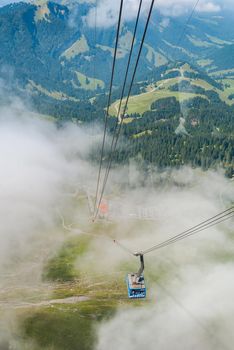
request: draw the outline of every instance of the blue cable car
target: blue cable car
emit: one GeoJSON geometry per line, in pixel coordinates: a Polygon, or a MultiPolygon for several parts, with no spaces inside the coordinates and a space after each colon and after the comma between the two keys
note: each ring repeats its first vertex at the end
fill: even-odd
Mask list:
{"type": "Polygon", "coordinates": [[[144,268],[144,261],[143,254],[137,253],[134,255],[139,256],[140,256],[140,260],[141,264],[139,271],[136,273],[131,273],[127,275],[126,279],[128,292],[128,296],[130,299],[137,298],[145,298],[146,296],[146,291],[145,282],[143,274],[144,268]]]}

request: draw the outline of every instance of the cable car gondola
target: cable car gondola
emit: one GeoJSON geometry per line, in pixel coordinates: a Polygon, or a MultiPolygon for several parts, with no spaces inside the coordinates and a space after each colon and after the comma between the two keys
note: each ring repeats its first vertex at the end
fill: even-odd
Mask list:
{"type": "Polygon", "coordinates": [[[127,287],[128,291],[128,296],[130,299],[137,298],[145,298],[146,296],[146,291],[145,282],[143,274],[144,268],[144,261],[143,254],[139,253],[136,253],[135,256],[140,256],[140,261],[141,265],[139,271],[136,273],[129,273],[126,278],[127,287]]]}

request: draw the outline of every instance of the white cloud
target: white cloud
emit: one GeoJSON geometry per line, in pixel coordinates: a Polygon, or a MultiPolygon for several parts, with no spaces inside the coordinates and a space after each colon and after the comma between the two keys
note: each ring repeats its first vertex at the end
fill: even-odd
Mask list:
{"type": "MultiPolygon", "coordinates": [[[[97,11],[97,27],[109,27],[113,25],[117,22],[118,18],[120,3],[119,1],[102,0],[98,2],[97,9],[93,8],[90,10],[86,18],[87,24],[92,27],[95,23],[95,11],[97,11]]],[[[139,4],[139,0],[128,0],[124,2],[123,13],[123,18],[125,21],[129,21],[135,18],[137,14],[139,4]]],[[[149,7],[151,0],[145,0],[142,5],[142,12],[144,13],[149,7]]]]}
{"type": "MultiPolygon", "coordinates": [[[[175,0],[177,1],[169,0],[160,0],[156,3],[158,7],[162,13],[167,15],[176,16],[181,15],[185,13],[190,12],[196,3],[196,1],[192,0],[175,0]]],[[[198,12],[217,12],[221,10],[221,7],[214,2],[212,1],[200,0],[196,8],[197,13],[198,12]]]]}
{"type": "Polygon", "coordinates": [[[219,3],[223,5],[224,8],[229,8],[233,10],[234,0],[223,0],[225,1],[219,0],[219,3]]]}
{"type": "MultiPolygon", "coordinates": [[[[117,23],[119,7],[119,1],[103,0],[99,0],[97,8],[97,26],[106,28],[114,25],[117,23]]],[[[154,8],[160,10],[163,15],[170,16],[177,16],[182,15],[190,11],[193,7],[195,3],[195,0],[159,0],[155,2],[154,8]]],[[[210,13],[219,12],[222,8],[229,7],[233,6],[233,0],[224,0],[226,1],[216,0],[212,1],[206,0],[201,0],[197,7],[197,12],[206,12],[210,13]]],[[[130,21],[135,19],[137,12],[138,8],[139,0],[125,0],[124,5],[123,13],[123,17],[125,21],[130,21]]],[[[90,27],[94,26],[95,18],[95,9],[93,6],[86,17],[86,22],[90,27]]],[[[142,13],[146,13],[148,11],[151,1],[152,0],[144,0],[142,6],[142,13]]],[[[21,0],[0,0],[0,7],[8,4],[23,1],[21,0]]],[[[93,0],[77,0],[77,2],[82,2],[93,3],[93,0]]],[[[25,2],[30,1],[32,3],[36,1],[30,0],[24,0],[25,2]]],[[[57,0],[53,0],[56,2],[61,2],[57,0]]]]}
{"type": "MultiPolygon", "coordinates": [[[[97,8],[97,27],[108,27],[113,25],[117,23],[119,7],[119,1],[113,2],[109,0],[99,0],[97,8]]],[[[160,10],[163,15],[170,16],[177,16],[182,15],[189,12],[193,8],[195,3],[194,0],[159,0],[155,2],[154,8],[160,10]]],[[[129,21],[135,19],[137,13],[139,1],[133,0],[126,0],[124,6],[123,13],[123,17],[124,21],[129,21]]],[[[201,0],[197,7],[197,12],[217,12],[221,10],[221,6],[215,2],[211,1],[201,0]]],[[[95,8],[92,8],[87,15],[86,20],[89,26],[94,26],[95,8]]],[[[151,1],[147,0],[143,2],[142,12],[145,14],[148,11],[151,1]]]]}
{"type": "MultiPolygon", "coordinates": [[[[209,350],[232,349],[234,338],[233,332],[234,322],[233,316],[234,308],[233,300],[234,286],[233,274],[234,270],[233,256],[234,250],[232,238],[225,234],[229,227],[231,235],[232,221],[226,225],[220,225],[179,243],[145,256],[145,273],[148,297],[148,303],[143,302],[140,308],[131,307],[132,302],[124,310],[120,308],[112,319],[102,323],[99,328],[98,339],[96,350],[119,349],[138,350],[143,348],[149,350],[168,350],[191,349],[209,350]]],[[[187,168],[175,170],[170,173],[164,172],[170,179],[167,187],[163,188],[162,184],[149,192],[145,189],[138,187],[134,193],[126,193],[127,201],[144,206],[154,207],[157,214],[157,219],[154,227],[147,226],[138,228],[136,223],[129,231],[125,228],[120,231],[125,233],[127,237],[121,239],[125,245],[134,251],[147,248],[172,236],[172,232],[182,232],[186,227],[190,227],[220,211],[230,202],[234,195],[232,183],[219,174],[211,171],[204,173],[187,168]]],[[[116,259],[115,254],[111,252],[112,256],[110,260],[116,259]]],[[[138,262],[134,262],[137,270],[138,262]]],[[[102,252],[101,256],[106,255],[102,252]]]]}
{"type": "Polygon", "coordinates": [[[198,272],[196,269],[187,269],[187,276],[182,275],[177,279],[173,278],[173,282],[169,283],[166,289],[156,285],[157,291],[154,302],[149,305],[118,312],[114,318],[103,324],[100,328],[98,345],[96,350],[105,350],[109,349],[118,350],[122,349],[135,350],[145,349],[150,350],[168,350],[191,349],[209,350],[232,349],[234,338],[233,332],[234,322],[233,316],[234,308],[233,300],[234,287],[233,276],[234,268],[234,264],[227,264],[226,266],[218,265],[212,269],[198,272]]]}
{"type": "Polygon", "coordinates": [[[44,231],[53,230],[58,221],[58,214],[56,210],[63,202],[64,194],[70,186],[74,186],[78,182],[82,183],[83,179],[87,179],[87,174],[94,174],[88,163],[84,160],[89,150],[91,139],[87,135],[84,129],[79,128],[69,123],[65,128],[59,129],[51,122],[39,118],[27,111],[19,100],[15,98],[10,107],[0,107],[0,190],[1,194],[0,201],[1,230],[0,235],[0,264],[7,259],[9,255],[15,254],[15,248],[18,254],[20,246],[24,247],[32,240],[37,241],[44,231]]]}
{"type": "Polygon", "coordinates": [[[206,2],[208,3],[201,3],[198,7],[198,11],[201,12],[211,12],[209,13],[215,12],[219,12],[221,9],[220,5],[210,2],[206,2]]]}
{"type": "MultiPolygon", "coordinates": [[[[233,329],[234,325],[234,306],[233,302],[234,284],[233,276],[234,270],[234,263],[233,256],[234,250],[232,238],[225,234],[229,227],[231,235],[232,221],[226,225],[216,226],[194,237],[145,256],[145,276],[147,285],[148,303],[144,303],[138,308],[131,307],[132,301],[124,310],[120,307],[112,319],[102,323],[99,328],[98,339],[96,350],[105,350],[109,349],[118,350],[124,349],[133,350],[148,349],[168,350],[191,349],[210,350],[231,349],[234,341],[233,329]]],[[[187,168],[178,171],[174,170],[170,175],[171,182],[167,188],[161,189],[157,188],[149,194],[139,188],[133,193],[126,195],[130,201],[155,208],[158,214],[154,227],[133,227],[129,238],[127,235],[123,243],[132,250],[144,249],[171,236],[173,232],[179,232],[198,223],[201,218],[205,219],[222,210],[223,206],[229,203],[233,195],[232,184],[220,174],[213,172],[204,173],[187,168]],[[174,187],[173,182],[179,185],[174,187]]],[[[137,271],[138,262],[135,262],[137,271]]]]}

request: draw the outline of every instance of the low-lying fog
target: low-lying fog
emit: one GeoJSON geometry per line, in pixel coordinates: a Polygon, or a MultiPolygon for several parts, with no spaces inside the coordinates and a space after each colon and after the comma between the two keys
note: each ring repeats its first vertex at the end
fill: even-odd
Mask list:
{"type": "MultiPolygon", "coordinates": [[[[13,104],[9,107],[0,108],[0,218],[1,222],[0,243],[0,283],[2,294],[6,287],[28,284],[41,284],[41,274],[44,258],[65,238],[58,213],[61,209],[67,213],[72,210],[69,193],[73,193],[81,188],[85,188],[94,193],[98,169],[88,161],[89,150],[100,140],[98,128],[94,139],[88,129],[69,123],[62,128],[57,128],[52,121],[41,118],[28,112],[22,105],[13,104]]],[[[211,350],[232,349],[234,342],[233,330],[234,326],[234,257],[232,222],[227,222],[151,254],[145,257],[145,274],[150,302],[139,308],[130,308],[118,311],[112,319],[102,323],[97,330],[98,334],[97,350],[148,349],[169,350],[190,349],[211,350]]],[[[111,174],[109,191],[111,218],[117,222],[116,237],[133,251],[147,248],[222,211],[233,202],[234,195],[233,182],[225,178],[222,171],[209,171],[205,173],[188,167],[163,173],[153,172],[155,187],[140,187],[137,182],[142,177],[136,165],[131,163],[129,169],[117,169],[111,174]],[[116,184],[125,182],[124,192],[116,184]],[[125,187],[128,181],[132,186],[125,187]],[[126,175],[130,177],[126,182],[126,175]]],[[[92,249],[84,259],[84,264],[88,261],[98,261],[94,269],[103,271],[116,269],[123,260],[130,261],[130,257],[109,242],[98,244],[96,239],[92,249]]],[[[79,213],[72,214],[76,219],[79,226],[79,213]]],[[[136,270],[139,263],[135,260],[136,270]]]]}

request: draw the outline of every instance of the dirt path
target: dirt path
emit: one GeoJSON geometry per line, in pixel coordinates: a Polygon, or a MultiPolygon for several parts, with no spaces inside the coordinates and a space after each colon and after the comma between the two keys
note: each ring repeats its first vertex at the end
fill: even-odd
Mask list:
{"type": "Polygon", "coordinates": [[[36,303],[13,301],[0,302],[0,307],[5,308],[21,308],[34,307],[38,307],[49,306],[55,304],[75,304],[77,303],[86,301],[90,299],[89,297],[85,296],[72,296],[74,297],[70,297],[61,299],[54,299],[42,301],[36,303]]]}

